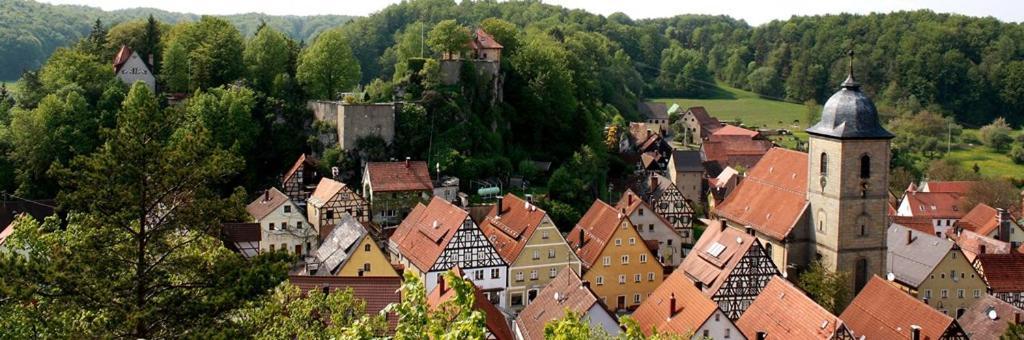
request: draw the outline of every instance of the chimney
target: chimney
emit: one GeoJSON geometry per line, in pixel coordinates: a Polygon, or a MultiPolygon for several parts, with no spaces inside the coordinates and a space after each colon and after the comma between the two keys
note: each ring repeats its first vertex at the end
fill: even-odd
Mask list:
{"type": "Polygon", "coordinates": [[[633,197],[632,193],[627,193],[628,201],[628,205],[631,206],[632,206],[633,202],[633,197]]]}
{"type": "Polygon", "coordinates": [[[913,239],[912,231],[911,230],[907,230],[907,237],[906,241],[908,245],[912,243],[913,239]]]}
{"type": "Polygon", "coordinates": [[[325,295],[329,295],[330,294],[330,290],[329,285],[325,285],[320,289],[322,289],[322,293],[325,295]]]}
{"type": "Polygon", "coordinates": [[[758,340],[766,340],[767,338],[767,333],[764,331],[758,331],[757,333],[756,331],[756,335],[755,339],[758,340]]]}
{"type": "Polygon", "coordinates": [[[658,185],[658,180],[657,176],[652,174],[650,178],[650,188],[648,192],[649,193],[651,193],[655,191],[655,189],[658,185]]]}
{"type": "Polygon", "coordinates": [[[150,67],[154,67],[155,66],[154,61],[154,56],[153,54],[149,54],[148,57],[148,64],[150,67]]]}
{"type": "Polygon", "coordinates": [[[582,227],[580,230],[579,237],[579,241],[577,247],[578,248],[582,248],[585,242],[585,231],[582,227]]]}
{"type": "Polygon", "coordinates": [[[671,293],[669,303],[669,311],[668,316],[671,317],[675,314],[677,305],[676,306],[677,301],[674,293],[671,293]]]}
{"type": "Polygon", "coordinates": [[[406,157],[405,162],[405,166],[407,169],[411,167],[410,162],[410,157],[406,157]]]}
{"type": "Polygon", "coordinates": [[[497,197],[496,201],[496,205],[497,211],[496,216],[500,216],[503,212],[503,197],[497,197]]]}
{"type": "Polygon", "coordinates": [[[911,332],[910,339],[913,340],[921,340],[920,335],[921,327],[917,325],[911,325],[911,332]]]}
{"type": "Polygon", "coordinates": [[[986,246],[985,244],[981,244],[980,246],[979,244],[979,254],[985,254],[986,252],[986,246]]]}
{"type": "Polygon", "coordinates": [[[698,290],[703,291],[703,284],[700,280],[694,282],[695,286],[698,290]]]}
{"type": "Polygon", "coordinates": [[[446,292],[445,281],[443,277],[440,273],[437,277],[437,282],[440,295],[444,295],[446,292]]]}
{"type": "Polygon", "coordinates": [[[339,167],[333,166],[335,167],[331,167],[332,178],[335,179],[337,179],[339,175],[340,172],[339,167]]]}
{"type": "Polygon", "coordinates": [[[266,202],[270,200],[270,193],[269,189],[265,189],[264,193],[264,197],[263,201],[266,202]]]}
{"type": "Polygon", "coordinates": [[[1021,316],[1020,312],[1014,312],[1014,324],[1018,324],[1018,326],[1021,322],[1021,316]]]}
{"type": "Polygon", "coordinates": [[[1011,219],[1008,213],[1005,209],[1001,208],[997,208],[997,219],[999,227],[998,234],[1001,240],[1010,240],[1009,236],[1011,225],[1011,219]]]}
{"type": "Polygon", "coordinates": [[[590,287],[590,285],[589,281],[585,280],[581,281],[581,287],[589,289],[590,287]]]}

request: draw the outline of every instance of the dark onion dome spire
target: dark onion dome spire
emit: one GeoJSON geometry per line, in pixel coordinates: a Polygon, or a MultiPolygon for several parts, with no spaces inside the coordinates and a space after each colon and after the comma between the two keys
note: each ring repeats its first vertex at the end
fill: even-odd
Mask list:
{"type": "Polygon", "coordinates": [[[853,74],[853,51],[848,52],[850,60],[848,77],[841,85],[841,89],[831,96],[824,105],[819,122],[806,130],[809,134],[814,135],[842,139],[889,139],[895,137],[882,127],[879,120],[877,110],[873,103],[865,94],[860,91],[860,84],[855,81],[853,74]]]}

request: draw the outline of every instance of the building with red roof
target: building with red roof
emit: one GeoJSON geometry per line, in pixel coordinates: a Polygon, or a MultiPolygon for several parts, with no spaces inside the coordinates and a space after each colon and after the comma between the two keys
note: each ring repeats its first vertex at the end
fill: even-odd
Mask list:
{"type": "MultiPolygon", "coordinates": [[[[400,288],[402,283],[401,277],[395,276],[388,277],[360,276],[353,277],[331,276],[289,275],[289,282],[297,287],[305,294],[312,290],[319,290],[328,294],[341,290],[351,289],[355,298],[365,301],[365,314],[370,315],[376,315],[385,309],[388,305],[401,302],[400,288]]],[[[393,332],[398,323],[398,315],[393,312],[385,314],[389,325],[389,334],[393,332]]]]}
{"type": "MultiPolygon", "coordinates": [[[[774,277],[739,319],[736,324],[747,339],[854,339],[846,323],[816,303],[791,283],[782,277],[774,277]]],[[[896,339],[880,337],[879,339],[896,339]]],[[[871,336],[867,339],[876,339],[871,336]]]]}
{"type": "MultiPolygon", "coordinates": [[[[456,278],[469,281],[468,284],[472,286],[474,298],[473,303],[473,309],[480,312],[484,315],[484,323],[486,331],[485,338],[496,340],[512,340],[514,339],[509,322],[505,314],[501,311],[492,303],[488,299],[477,286],[467,279],[464,279],[465,274],[457,267],[450,270],[456,278]]],[[[436,286],[427,296],[427,304],[434,313],[443,312],[445,304],[453,304],[456,297],[456,291],[452,286],[453,283],[445,277],[440,276],[436,286]]]]}
{"type": "Polygon", "coordinates": [[[874,339],[919,339],[923,340],[956,339],[968,339],[967,335],[955,319],[936,310],[919,300],[905,293],[896,283],[888,282],[877,276],[873,276],[867,284],[856,296],[840,316],[855,338],[874,339]]]}
{"type": "Polygon", "coordinates": [[[598,297],[590,288],[592,283],[582,280],[573,269],[565,267],[559,273],[538,295],[532,303],[520,312],[513,323],[513,327],[517,339],[530,340],[545,340],[544,328],[549,321],[563,318],[567,312],[574,312],[589,323],[592,329],[600,329],[606,332],[611,336],[617,336],[620,330],[616,317],[608,312],[598,297]]]}
{"type": "Polygon", "coordinates": [[[975,260],[974,265],[985,280],[991,294],[998,298],[1019,308],[1024,309],[1024,254],[1013,252],[1006,254],[979,254],[975,260]]]}
{"type": "Polygon", "coordinates": [[[625,213],[597,199],[568,235],[567,241],[581,261],[584,269],[583,279],[592,283],[591,288],[609,310],[628,310],[640,305],[646,297],[660,285],[663,279],[664,269],[625,213]]]}
{"type": "Polygon", "coordinates": [[[723,169],[727,167],[740,167],[748,169],[754,166],[775,144],[766,139],[758,132],[726,124],[706,138],[701,147],[700,152],[706,168],[711,169],[710,173],[716,175],[723,169]]]}
{"type": "Polygon", "coordinates": [[[428,292],[434,289],[440,274],[456,267],[460,267],[483,292],[491,302],[503,308],[507,308],[508,265],[476,223],[470,217],[468,212],[436,196],[426,205],[419,203],[415,207],[396,229],[387,243],[393,262],[402,265],[407,270],[421,277],[428,292]]]}
{"type": "Polygon", "coordinates": [[[144,59],[137,53],[127,46],[123,44],[115,55],[112,63],[113,69],[118,79],[129,86],[137,82],[143,82],[151,92],[155,92],[156,79],[154,75],[152,55],[148,56],[148,59],[144,59]]]}
{"type": "Polygon", "coordinates": [[[624,213],[636,227],[638,233],[645,241],[649,241],[656,245],[656,257],[664,266],[673,267],[678,266],[684,256],[683,251],[684,239],[676,230],[671,222],[656,212],[654,208],[632,190],[627,189],[617,204],[615,208],[624,213]]]}
{"type": "Polygon", "coordinates": [[[1007,210],[994,208],[984,203],[980,203],[972,209],[958,220],[954,225],[955,229],[958,231],[964,230],[969,231],[992,238],[1010,243],[1012,248],[1016,248],[1024,244],[1024,230],[1014,217],[1007,210]]]}
{"type": "Polygon", "coordinates": [[[370,162],[366,164],[362,181],[363,197],[369,201],[372,213],[372,222],[387,227],[398,224],[417,203],[426,203],[433,194],[433,185],[426,162],[407,160],[403,162],[370,162]]]}
{"type": "Polygon", "coordinates": [[[706,296],[699,290],[683,271],[676,271],[668,277],[632,315],[645,336],[651,336],[655,330],[662,333],[679,334],[692,334],[696,337],[717,339],[740,338],[742,334],[736,326],[719,307],[718,303],[706,296]]]}
{"type": "Polygon", "coordinates": [[[509,264],[508,296],[511,310],[519,310],[531,303],[537,295],[557,274],[563,267],[569,267],[577,273],[581,273],[581,262],[563,237],[546,211],[510,193],[498,199],[480,223],[480,228],[505,262],[509,264]]]}
{"type": "Polygon", "coordinates": [[[287,195],[304,211],[307,199],[314,191],[322,176],[318,171],[319,161],[314,157],[303,153],[282,177],[282,191],[287,195]]]}
{"type": "Polygon", "coordinates": [[[684,143],[700,145],[714,132],[721,128],[722,124],[718,119],[711,116],[704,107],[697,106],[688,108],[683,114],[680,119],[686,126],[684,133],[684,143]]]}

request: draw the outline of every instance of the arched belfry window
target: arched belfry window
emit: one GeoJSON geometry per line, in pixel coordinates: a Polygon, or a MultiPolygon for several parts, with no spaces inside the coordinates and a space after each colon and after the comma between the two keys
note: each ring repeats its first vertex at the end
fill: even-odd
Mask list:
{"type": "Polygon", "coordinates": [[[860,178],[865,179],[869,178],[871,174],[870,165],[870,157],[866,154],[861,157],[860,162],[860,178]]]}
{"type": "Polygon", "coordinates": [[[823,152],[820,156],[820,160],[819,164],[820,168],[819,170],[821,176],[827,176],[828,174],[828,158],[827,154],[823,152]]]}

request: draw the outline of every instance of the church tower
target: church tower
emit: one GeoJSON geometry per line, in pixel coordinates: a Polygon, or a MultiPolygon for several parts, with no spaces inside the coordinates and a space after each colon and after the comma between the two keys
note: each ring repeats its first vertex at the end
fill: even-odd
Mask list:
{"type": "Polygon", "coordinates": [[[888,172],[890,160],[890,141],[894,136],[881,126],[875,106],[861,90],[853,75],[853,53],[851,50],[849,73],[840,90],[830,97],[823,107],[820,121],[809,129],[808,168],[809,235],[813,241],[811,252],[829,269],[848,272],[853,280],[852,292],[858,292],[874,274],[885,277],[888,172]]]}

